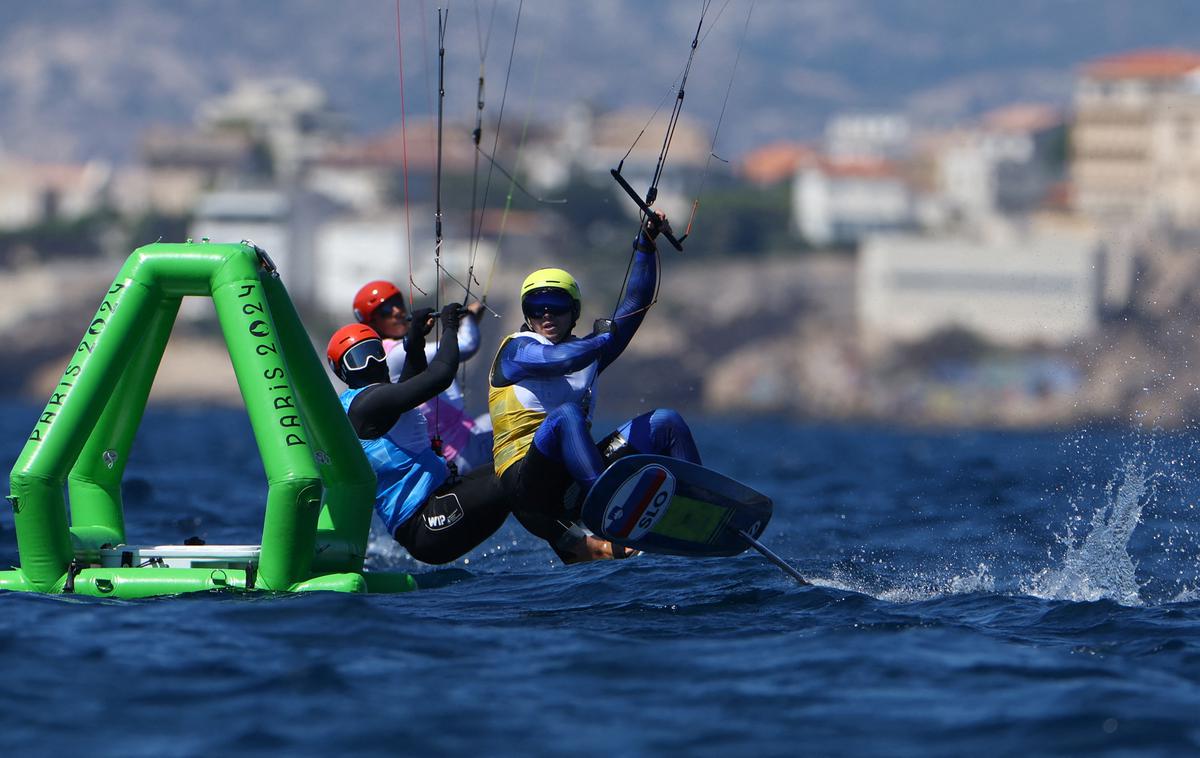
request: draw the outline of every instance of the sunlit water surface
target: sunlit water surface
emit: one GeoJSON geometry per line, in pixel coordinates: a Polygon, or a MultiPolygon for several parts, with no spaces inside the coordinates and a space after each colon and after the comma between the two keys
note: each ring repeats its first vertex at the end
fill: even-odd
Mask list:
{"type": "MultiPolygon", "coordinates": [[[[1188,753],[1200,748],[1200,490],[1195,435],[1099,430],[1046,433],[931,433],[710,419],[694,423],[706,463],[771,495],[776,512],[763,540],[815,582],[802,588],[751,551],[732,559],[696,560],[653,556],[567,568],[511,521],[478,550],[449,568],[418,565],[385,538],[373,538],[369,566],[412,571],[425,589],[406,595],[193,596],[132,602],[0,593],[4,752],[158,755],[408,753],[631,755],[668,753],[960,755],[979,754],[1188,753]]],[[[244,414],[233,411],[159,409],[148,413],[127,471],[126,516],[131,543],[179,542],[195,534],[214,544],[258,541],[266,485],[244,414]]],[[[9,469],[39,409],[0,406],[0,461],[9,469]]],[[[11,511],[0,514],[0,562],[18,563],[11,511]]]]}

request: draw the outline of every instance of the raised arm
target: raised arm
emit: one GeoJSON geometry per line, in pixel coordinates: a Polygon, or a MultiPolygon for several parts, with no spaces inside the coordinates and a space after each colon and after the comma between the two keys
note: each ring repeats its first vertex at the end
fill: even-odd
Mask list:
{"type": "Polygon", "coordinates": [[[524,379],[564,376],[587,366],[598,359],[612,338],[611,334],[601,334],[554,345],[547,345],[532,339],[516,338],[509,340],[502,348],[498,357],[493,383],[498,387],[514,384],[524,379]]]}
{"type": "MultiPolygon", "coordinates": [[[[447,312],[457,305],[442,310],[443,332],[436,356],[421,373],[396,383],[372,385],[358,394],[350,404],[348,415],[357,435],[364,440],[382,437],[399,419],[402,414],[434,398],[450,386],[458,366],[459,356],[457,340],[458,318],[456,309],[451,316],[447,312]]],[[[415,362],[411,354],[405,364],[405,375],[415,362]]],[[[424,363],[424,355],[422,350],[419,363],[424,363]]]]}
{"type": "MultiPolygon", "coordinates": [[[[478,317],[474,313],[464,312],[458,332],[458,339],[459,359],[460,363],[465,362],[476,355],[481,345],[478,317]]],[[[426,345],[425,354],[431,361],[436,351],[435,345],[426,345]]]]}
{"type": "Polygon", "coordinates": [[[395,381],[404,382],[422,373],[426,370],[428,363],[425,338],[432,326],[431,318],[434,312],[429,308],[416,309],[412,314],[411,325],[400,348],[404,350],[403,366],[399,376],[395,381]]]}
{"type": "Polygon", "coordinates": [[[634,243],[635,258],[624,295],[614,314],[612,328],[612,339],[605,347],[600,358],[599,370],[602,371],[616,359],[628,345],[642,322],[652,302],[658,280],[658,256],[655,244],[650,233],[643,228],[634,243]]]}

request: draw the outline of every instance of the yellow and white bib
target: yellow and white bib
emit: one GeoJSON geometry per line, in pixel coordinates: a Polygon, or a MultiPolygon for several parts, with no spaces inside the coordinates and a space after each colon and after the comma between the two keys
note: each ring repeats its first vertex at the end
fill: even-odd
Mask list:
{"type": "Polygon", "coordinates": [[[592,397],[599,366],[598,360],[572,373],[561,376],[528,378],[509,385],[499,370],[500,355],[511,339],[532,339],[546,345],[554,345],[549,339],[533,332],[525,331],[510,335],[501,343],[489,377],[489,410],[494,430],[494,468],[496,476],[500,476],[510,466],[524,457],[533,441],[534,434],[550,410],[566,404],[578,404],[590,422],[594,408],[592,397]]]}

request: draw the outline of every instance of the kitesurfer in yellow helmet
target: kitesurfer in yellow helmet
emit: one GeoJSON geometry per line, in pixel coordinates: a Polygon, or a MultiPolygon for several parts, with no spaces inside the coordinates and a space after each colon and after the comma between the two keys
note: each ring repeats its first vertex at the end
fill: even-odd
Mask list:
{"type": "Polygon", "coordinates": [[[664,454],[699,463],[700,458],[688,426],[676,412],[663,408],[632,419],[597,445],[590,433],[597,377],[621,354],[640,325],[654,297],[657,284],[657,250],[654,241],[660,231],[671,229],[662,213],[648,219],[634,243],[635,258],[624,295],[612,319],[597,319],[592,334],[582,338],[572,334],[582,310],[582,293],[576,280],[564,269],[550,268],[534,271],[523,282],[520,294],[524,319],[522,329],[502,340],[489,379],[489,406],[494,432],[494,467],[515,515],[529,531],[547,541],[565,563],[627,556],[626,549],[586,534],[563,499],[574,480],[585,494],[612,458],[636,452],[664,454]]]}

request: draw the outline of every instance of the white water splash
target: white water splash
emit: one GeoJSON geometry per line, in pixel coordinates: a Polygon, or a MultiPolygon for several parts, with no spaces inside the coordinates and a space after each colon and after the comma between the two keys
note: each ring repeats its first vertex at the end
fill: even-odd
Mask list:
{"type": "Polygon", "coordinates": [[[366,557],[367,564],[378,570],[396,569],[406,563],[412,563],[412,560],[404,550],[379,524],[378,520],[374,518],[368,538],[366,557]]]}
{"type": "Polygon", "coordinates": [[[952,578],[947,589],[948,594],[955,595],[977,593],[990,593],[995,591],[995,581],[987,564],[980,563],[975,572],[952,578]]]}
{"type": "Polygon", "coordinates": [[[1171,598],[1169,602],[1174,603],[1179,603],[1194,602],[1200,599],[1200,589],[1192,588],[1183,588],[1175,596],[1171,598]]]}
{"type": "Polygon", "coordinates": [[[506,529],[502,529],[486,541],[465,555],[447,564],[434,565],[423,563],[414,558],[388,534],[379,519],[374,518],[368,537],[365,563],[371,570],[386,571],[390,570],[413,571],[451,567],[473,569],[482,564],[496,566],[497,562],[517,568],[546,565],[561,565],[552,552],[542,550],[535,545],[532,549],[522,549],[522,543],[506,529]]]}
{"type": "Polygon", "coordinates": [[[960,574],[948,570],[940,575],[929,575],[919,572],[912,577],[912,581],[903,586],[887,589],[878,594],[878,599],[900,603],[918,602],[937,598],[976,593],[990,593],[995,591],[995,582],[988,566],[981,562],[975,570],[960,574]]]}
{"type": "Polygon", "coordinates": [[[995,591],[995,580],[987,563],[979,563],[974,570],[953,569],[949,567],[940,572],[932,573],[918,572],[910,575],[901,586],[879,587],[886,582],[878,577],[866,577],[853,575],[847,572],[835,569],[830,578],[808,577],[813,584],[826,587],[868,595],[877,599],[895,603],[915,603],[945,597],[977,593],[991,593],[995,591]]]}
{"type": "Polygon", "coordinates": [[[1126,606],[1143,606],[1135,574],[1136,565],[1128,551],[1129,540],[1141,519],[1142,509],[1154,494],[1145,462],[1127,461],[1120,472],[1105,488],[1107,502],[1093,512],[1088,534],[1080,542],[1070,531],[1061,541],[1067,548],[1060,567],[1044,569],[1034,576],[1023,590],[1027,594],[1040,598],[1079,601],[1111,600],[1126,606]]]}

